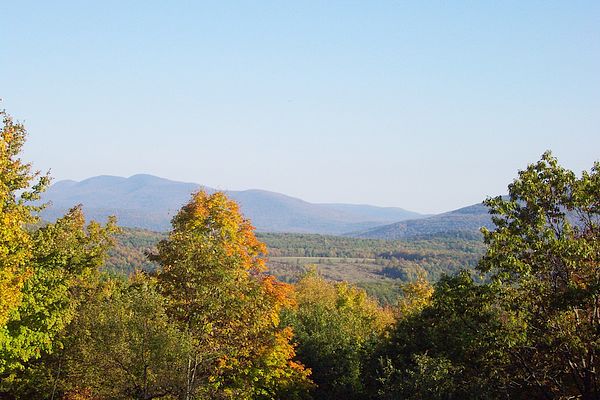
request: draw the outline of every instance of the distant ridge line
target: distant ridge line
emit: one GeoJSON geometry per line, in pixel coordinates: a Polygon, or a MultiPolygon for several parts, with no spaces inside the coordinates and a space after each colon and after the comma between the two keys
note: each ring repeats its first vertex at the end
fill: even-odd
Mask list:
{"type": "MultiPolygon", "coordinates": [[[[75,204],[83,204],[87,218],[97,220],[104,220],[110,215],[115,214],[121,226],[143,228],[158,231],[169,230],[171,217],[189,200],[191,193],[202,188],[212,193],[217,190],[197,183],[175,181],[148,174],[136,174],[127,178],[110,175],[100,175],[79,181],[67,180],[59,181],[52,185],[41,199],[52,203],[42,214],[43,219],[54,220],[75,204]]],[[[226,194],[238,202],[244,215],[251,220],[258,231],[267,232],[280,232],[313,233],[339,235],[349,232],[355,232],[410,219],[419,219],[427,216],[397,207],[382,207],[360,204],[326,203],[312,203],[280,193],[257,189],[249,189],[240,191],[224,190],[226,194]]]]}

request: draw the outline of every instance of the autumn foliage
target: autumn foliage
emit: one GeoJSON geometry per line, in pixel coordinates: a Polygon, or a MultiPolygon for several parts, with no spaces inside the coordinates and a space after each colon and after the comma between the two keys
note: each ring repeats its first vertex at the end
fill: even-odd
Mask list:
{"type": "Polygon", "coordinates": [[[14,314],[16,309],[21,303],[23,295],[22,290],[25,283],[34,273],[31,266],[32,250],[32,242],[29,233],[26,229],[26,225],[36,222],[36,218],[32,213],[37,209],[32,202],[39,199],[39,195],[48,183],[48,178],[32,171],[31,165],[22,161],[19,157],[26,138],[26,132],[23,124],[15,123],[5,111],[0,111],[3,124],[0,134],[0,374],[9,367],[10,359],[23,358],[16,354],[22,353],[20,344],[14,342],[14,336],[9,330],[7,325],[11,320],[19,317],[14,314]]]}
{"type": "Polygon", "coordinates": [[[148,257],[159,266],[153,273],[137,271],[129,276],[107,272],[105,259],[118,229],[113,217],[105,225],[86,221],[82,206],[75,206],[56,221],[39,221],[40,197],[49,180],[19,158],[26,136],[24,127],[0,111],[3,123],[0,135],[0,399],[55,400],[161,399],[170,400],[263,400],[530,399],[599,399],[600,389],[600,162],[579,176],[561,166],[549,152],[522,171],[508,188],[508,196],[485,200],[497,228],[482,231],[486,251],[476,270],[466,269],[430,282],[431,276],[419,275],[399,289],[403,294],[396,302],[383,306],[349,282],[328,282],[311,266],[295,284],[282,283],[266,271],[266,246],[257,239],[251,224],[224,193],[195,192],[172,220],[172,229],[148,257]]]}
{"type": "Polygon", "coordinates": [[[241,215],[237,204],[219,192],[211,194],[199,190],[173,219],[173,229],[167,238],[158,244],[158,253],[151,257],[162,265],[157,275],[159,287],[168,301],[167,312],[192,339],[194,349],[188,356],[185,399],[200,391],[213,398],[249,399],[253,398],[276,399],[284,392],[292,398],[308,387],[308,373],[301,364],[293,361],[294,349],[290,342],[291,330],[280,325],[279,315],[282,309],[291,305],[290,286],[275,280],[272,276],[264,275],[266,247],[255,238],[253,225],[241,215]]]}

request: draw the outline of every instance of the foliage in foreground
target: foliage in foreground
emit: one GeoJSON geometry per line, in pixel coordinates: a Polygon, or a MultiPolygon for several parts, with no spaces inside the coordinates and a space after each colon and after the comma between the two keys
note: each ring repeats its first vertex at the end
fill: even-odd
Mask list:
{"type": "Polygon", "coordinates": [[[53,224],[35,226],[37,208],[27,203],[38,199],[47,182],[46,176],[31,186],[35,175],[18,157],[25,138],[25,129],[5,114],[0,146],[0,165],[2,169],[0,238],[0,398],[21,399],[149,399],[160,398],[195,399],[204,397],[228,399],[257,399],[302,398],[312,386],[307,369],[294,360],[295,349],[291,342],[292,330],[280,324],[280,313],[283,308],[292,306],[291,287],[264,274],[264,245],[255,238],[251,224],[242,218],[235,203],[220,193],[210,195],[198,192],[173,220],[174,230],[159,245],[152,259],[162,265],[155,278],[140,274],[125,278],[100,272],[116,229],[112,218],[105,227],[93,222],[86,226],[80,207],[76,207],[53,224]]]}
{"type": "Polygon", "coordinates": [[[374,358],[376,369],[374,398],[498,399],[502,398],[597,399],[600,395],[598,379],[600,340],[600,164],[596,163],[590,172],[584,172],[580,178],[560,166],[550,153],[545,153],[539,162],[528,166],[509,187],[509,199],[498,197],[486,201],[497,227],[495,231],[484,231],[487,252],[479,264],[479,271],[492,275],[489,283],[479,284],[466,272],[454,277],[445,278],[436,285],[431,304],[418,314],[399,319],[393,332],[391,341],[382,345],[382,349],[374,358]]]}
{"type": "Polygon", "coordinates": [[[382,308],[362,290],[345,283],[330,283],[319,276],[314,269],[305,275],[295,286],[296,307],[285,311],[283,320],[293,328],[294,338],[298,345],[298,357],[312,372],[311,378],[316,385],[313,395],[315,399],[360,399],[365,397],[365,389],[363,385],[364,363],[376,344],[381,340],[386,328],[393,323],[392,310],[382,308]]]}
{"type": "Polygon", "coordinates": [[[187,354],[185,376],[185,395],[181,397],[188,399],[198,394],[215,399],[255,399],[296,398],[309,386],[308,373],[302,365],[293,361],[295,350],[290,342],[291,330],[280,325],[279,315],[282,309],[291,305],[289,285],[276,281],[272,276],[264,275],[266,247],[254,237],[252,225],[239,214],[238,205],[220,192],[210,195],[202,191],[193,195],[192,199],[173,219],[173,229],[167,238],[158,244],[158,253],[151,257],[161,265],[157,275],[158,287],[167,300],[167,312],[179,329],[188,334],[193,347],[187,354]]]}
{"type": "MultiPolygon", "coordinates": [[[[443,277],[433,285],[422,278],[402,287],[403,297],[392,308],[383,309],[362,290],[345,283],[330,283],[311,271],[295,285],[283,284],[265,273],[265,246],[257,239],[249,222],[241,217],[237,205],[222,194],[196,193],[173,220],[173,230],[161,241],[151,259],[160,266],[154,276],[140,273],[127,278],[101,272],[116,229],[113,219],[104,226],[86,222],[78,206],[52,224],[35,226],[37,206],[32,205],[47,184],[47,177],[39,177],[18,157],[25,139],[25,129],[3,113],[0,152],[0,399],[240,399],[255,400],[298,399],[599,399],[600,298],[600,163],[579,177],[564,168],[548,153],[524,170],[509,187],[509,196],[486,200],[497,229],[484,232],[486,252],[478,265],[478,273],[468,270],[443,277]]],[[[396,255],[420,257],[400,251],[396,255]]]]}

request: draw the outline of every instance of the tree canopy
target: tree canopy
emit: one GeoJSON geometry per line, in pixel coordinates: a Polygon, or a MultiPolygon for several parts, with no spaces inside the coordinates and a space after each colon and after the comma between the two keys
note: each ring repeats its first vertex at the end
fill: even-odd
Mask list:
{"type": "MultiPolygon", "coordinates": [[[[508,195],[486,199],[496,229],[483,229],[483,244],[474,245],[459,238],[390,242],[298,235],[262,235],[275,244],[278,256],[352,255],[372,258],[383,275],[403,277],[393,289],[402,296],[384,307],[361,289],[347,282],[331,282],[311,266],[296,283],[282,283],[267,272],[267,250],[235,203],[223,193],[196,192],[172,219],[172,230],[166,235],[144,232],[143,245],[149,247],[161,238],[146,260],[154,270],[123,274],[105,262],[119,230],[113,217],[105,224],[86,222],[82,206],[75,206],[57,221],[39,221],[40,196],[50,180],[20,158],[26,135],[25,128],[1,111],[3,123],[0,138],[0,399],[54,400],[157,399],[171,400],[226,399],[258,400],[395,399],[600,399],[600,205],[600,162],[579,176],[561,166],[549,151],[537,162],[526,167],[508,187],[508,195]]],[[[137,241],[131,231],[120,236],[137,241]]],[[[135,257],[141,266],[142,252],[135,257]]],[[[127,245],[117,250],[127,253],[127,245]]]]}
{"type": "MultiPolygon", "coordinates": [[[[38,209],[33,203],[39,196],[49,182],[48,177],[32,171],[32,165],[24,162],[19,158],[26,138],[26,131],[23,125],[15,122],[5,111],[0,111],[3,125],[0,135],[0,294],[0,348],[2,348],[8,339],[5,326],[10,317],[11,312],[20,304],[22,297],[21,289],[31,273],[28,263],[31,256],[31,240],[25,225],[36,222],[36,218],[33,212],[38,209]]],[[[0,373],[2,370],[2,362],[0,358],[0,373]]]]}
{"type": "Polygon", "coordinates": [[[210,195],[201,191],[194,194],[191,200],[173,219],[173,229],[167,238],[158,244],[158,252],[151,257],[162,266],[157,275],[159,288],[168,300],[167,312],[192,339],[193,349],[188,355],[184,398],[188,399],[200,391],[213,398],[259,399],[275,399],[285,392],[291,399],[308,385],[308,371],[292,360],[295,352],[290,340],[291,330],[280,325],[279,313],[283,308],[291,305],[290,286],[264,274],[266,246],[255,238],[252,225],[240,215],[237,204],[219,192],[210,195]]]}
{"type": "Polygon", "coordinates": [[[600,335],[600,163],[595,163],[590,172],[584,171],[580,177],[560,166],[550,152],[546,152],[539,162],[528,166],[509,187],[509,199],[497,197],[486,201],[497,227],[494,231],[483,231],[488,249],[480,264],[481,271],[491,273],[495,284],[499,285],[506,300],[503,309],[512,318],[522,320],[524,341],[510,350],[513,360],[520,373],[517,380],[519,385],[535,388],[539,396],[548,398],[578,396],[584,399],[599,398],[600,388],[597,373],[600,335]]]}

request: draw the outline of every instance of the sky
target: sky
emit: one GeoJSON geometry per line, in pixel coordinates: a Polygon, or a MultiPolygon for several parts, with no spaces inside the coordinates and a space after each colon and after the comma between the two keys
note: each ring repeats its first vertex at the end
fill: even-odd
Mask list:
{"type": "Polygon", "coordinates": [[[579,173],[600,159],[600,2],[596,1],[464,1],[241,1],[148,1],[0,1],[0,107],[26,125],[29,134],[24,156],[38,169],[49,170],[54,178],[81,180],[99,174],[125,176],[147,173],[175,180],[199,183],[222,190],[261,189],[279,192],[313,202],[339,202],[400,207],[423,213],[438,213],[478,202],[489,196],[503,194],[520,169],[537,160],[549,148],[562,165],[579,173]]]}

